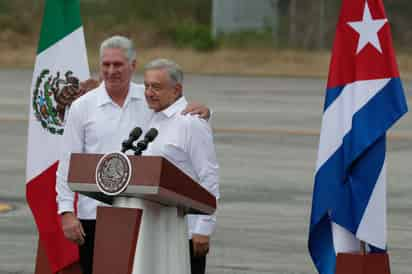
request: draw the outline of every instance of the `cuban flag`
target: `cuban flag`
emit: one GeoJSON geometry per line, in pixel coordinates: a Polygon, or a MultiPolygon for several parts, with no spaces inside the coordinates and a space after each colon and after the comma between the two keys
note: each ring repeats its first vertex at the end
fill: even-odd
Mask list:
{"type": "Polygon", "coordinates": [[[370,252],[386,250],[386,177],[385,166],[386,132],[407,110],[402,84],[400,80],[391,39],[390,29],[382,0],[343,0],[335,37],[326,92],[315,178],[309,236],[309,251],[316,268],[320,274],[335,274],[336,255],[340,252],[356,252],[360,250],[360,241],[365,242],[370,252]]]}

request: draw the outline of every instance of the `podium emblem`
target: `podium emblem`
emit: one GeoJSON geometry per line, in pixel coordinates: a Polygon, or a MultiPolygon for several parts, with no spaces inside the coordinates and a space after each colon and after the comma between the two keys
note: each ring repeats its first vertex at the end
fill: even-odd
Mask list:
{"type": "Polygon", "coordinates": [[[114,196],[119,194],[125,190],[130,182],[132,169],[130,160],[124,153],[120,152],[112,152],[104,155],[99,161],[96,168],[96,182],[97,186],[101,192],[107,195],[114,196]]]}

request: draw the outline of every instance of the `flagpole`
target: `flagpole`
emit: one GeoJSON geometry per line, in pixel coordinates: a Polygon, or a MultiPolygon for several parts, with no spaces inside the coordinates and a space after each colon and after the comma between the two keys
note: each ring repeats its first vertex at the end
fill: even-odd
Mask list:
{"type": "Polygon", "coordinates": [[[360,241],[360,251],[361,255],[366,255],[366,245],[364,241],[360,241]]]}

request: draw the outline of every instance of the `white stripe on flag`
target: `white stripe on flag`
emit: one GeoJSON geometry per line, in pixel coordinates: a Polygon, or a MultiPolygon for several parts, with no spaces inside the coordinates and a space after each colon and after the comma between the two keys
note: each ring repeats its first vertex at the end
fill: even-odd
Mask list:
{"type": "Polygon", "coordinates": [[[341,226],[333,222],[332,221],[332,226],[333,244],[335,251],[336,255],[338,253],[347,253],[358,252],[360,249],[360,241],[350,232],[341,226]]]}
{"type": "Polygon", "coordinates": [[[352,124],[352,116],[358,111],[390,81],[390,77],[383,79],[359,81],[346,85],[339,96],[325,111],[322,118],[322,126],[315,174],[319,169],[333,154],[342,144],[344,136],[351,130],[352,124]]]}
{"type": "MultiPolygon", "coordinates": [[[[76,30],[59,41],[38,55],[36,61],[31,88],[31,98],[30,102],[33,100],[33,90],[36,83],[36,77],[44,69],[49,69],[53,76],[58,70],[63,78],[65,73],[68,69],[74,71],[74,76],[81,80],[85,80],[90,76],[87,61],[87,53],[84,40],[83,27],[81,27],[76,30]]],[[[30,182],[33,178],[37,176],[58,160],[59,152],[59,145],[60,135],[53,135],[46,131],[36,119],[33,113],[33,108],[32,103],[30,103],[28,137],[27,163],[26,174],[26,182],[30,182]],[[47,146],[47,151],[44,150],[47,146]]]]}
{"type": "Polygon", "coordinates": [[[386,218],[386,159],[385,161],[377,181],[374,189],[369,200],[368,204],[360,223],[356,234],[358,238],[381,249],[386,249],[387,232],[386,225],[387,227],[386,218]]]}
{"type": "Polygon", "coordinates": [[[356,237],[350,232],[341,226],[333,222],[332,223],[332,230],[335,253],[345,253],[358,252],[360,249],[360,239],[381,249],[386,249],[386,161],[385,161],[374,189],[369,200],[368,204],[356,233],[356,237]]]}

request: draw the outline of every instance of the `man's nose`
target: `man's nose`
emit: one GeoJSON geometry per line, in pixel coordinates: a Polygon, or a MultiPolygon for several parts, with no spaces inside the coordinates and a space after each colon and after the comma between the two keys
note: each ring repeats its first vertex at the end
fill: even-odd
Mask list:
{"type": "Polygon", "coordinates": [[[149,96],[153,96],[154,94],[153,90],[152,90],[151,86],[147,86],[146,89],[146,94],[149,96]]]}
{"type": "Polygon", "coordinates": [[[108,69],[108,73],[111,74],[115,73],[115,69],[114,65],[110,64],[112,65],[109,65],[108,69]]]}

